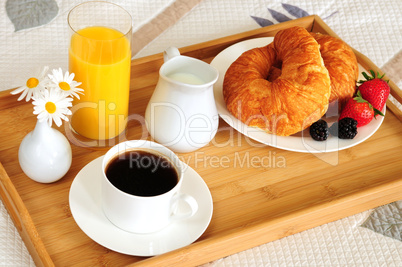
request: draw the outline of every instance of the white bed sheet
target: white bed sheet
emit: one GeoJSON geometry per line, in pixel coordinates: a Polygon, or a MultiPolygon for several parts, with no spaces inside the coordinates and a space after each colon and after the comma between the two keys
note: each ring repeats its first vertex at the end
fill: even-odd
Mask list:
{"type": "MultiPolygon", "coordinates": [[[[283,8],[282,3],[294,5],[310,14],[318,14],[345,41],[371,59],[377,66],[391,70],[393,80],[402,88],[402,71],[393,71],[401,68],[402,36],[402,2],[398,0],[377,1],[353,0],[321,1],[317,0],[283,1],[274,0],[266,1],[256,0],[250,1],[228,0],[204,0],[190,12],[168,29],[135,56],[140,57],[161,52],[168,46],[181,47],[261,27],[252,16],[278,23],[268,8],[285,15],[290,18],[295,18],[283,8]]],[[[207,264],[204,266],[402,266],[402,242],[382,235],[365,228],[359,227],[371,211],[364,212],[330,223],[254,248],[227,257],[207,264]]],[[[22,81],[18,78],[20,73],[30,72],[39,65],[48,65],[52,67],[67,67],[66,49],[67,45],[66,18],[68,10],[81,0],[58,0],[60,15],[50,23],[42,27],[15,32],[13,26],[7,17],[3,4],[0,9],[0,91],[21,85],[22,81]],[[53,41],[46,40],[50,35],[53,41]]],[[[35,266],[2,202],[0,202],[0,266],[35,266]]],[[[139,27],[153,18],[171,4],[173,0],[130,1],[126,0],[112,1],[121,5],[132,12],[135,24],[139,27]]]]}

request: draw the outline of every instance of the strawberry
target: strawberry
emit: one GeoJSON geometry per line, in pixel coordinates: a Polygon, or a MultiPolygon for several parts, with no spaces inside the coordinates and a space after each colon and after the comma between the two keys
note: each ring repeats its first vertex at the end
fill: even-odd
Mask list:
{"type": "Polygon", "coordinates": [[[361,95],[360,91],[358,91],[356,96],[348,100],[347,104],[346,104],[341,113],[339,120],[340,120],[346,117],[352,118],[356,120],[357,122],[357,127],[360,127],[365,125],[369,123],[373,118],[375,113],[372,105],[367,101],[361,97],[361,95]]]}
{"type": "Polygon", "coordinates": [[[360,80],[359,83],[361,84],[357,89],[360,90],[362,97],[366,100],[372,105],[374,109],[381,111],[385,104],[390,92],[390,88],[387,81],[383,80],[384,74],[381,77],[377,71],[377,76],[373,70],[369,70],[372,76],[370,76],[364,72],[362,73],[366,80],[360,80]]]}

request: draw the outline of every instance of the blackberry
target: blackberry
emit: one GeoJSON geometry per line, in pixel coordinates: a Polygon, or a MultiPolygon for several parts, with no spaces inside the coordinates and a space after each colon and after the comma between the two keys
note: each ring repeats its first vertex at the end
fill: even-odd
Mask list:
{"type": "Polygon", "coordinates": [[[314,123],[310,126],[310,134],[313,139],[317,141],[322,141],[326,140],[329,134],[328,126],[327,122],[321,119],[314,123]]]}
{"type": "Polygon", "coordinates": [[[338,136],[338,138],[343,139],[352,139],[356,136],[357,132],[357,121],[352,118],[346,117],[334,123],[329,129],[330,133],[334,136],[338,136]]]}

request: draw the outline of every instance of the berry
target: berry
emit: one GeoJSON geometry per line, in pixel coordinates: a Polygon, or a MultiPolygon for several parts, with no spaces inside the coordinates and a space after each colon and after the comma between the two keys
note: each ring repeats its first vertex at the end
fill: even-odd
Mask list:
{"type": "Polygon", "coordinates": [[[349,99],[347,103],[341,113],[339,120],[340,120],[346,117],[352,118],[357,121],[357,127],[360,127],[370,123],[374,116],[374,110],[371,104],[367,101],[361,97],[361,94],[359,90],[356,97],[349,99]]]}
{"type": "Polygon", "coordinates": [[[381,112],[385,104],[390,92],[390,88],[387,81],[383,80],[384,74],[381,77],[377,71],[377,76],[373,70],[369,70],[372,76],[370,76],[364,72],[362,74],[366,80],[360,80],[359,82],[361,84],[358,89],[361,93],[362,97],[366,100],[372,105],[376,112],[375,116],[379,114],[383,116],[381,112]]]}
{"type": "Polygon", "coordinates": [[[329,134],[327,122],[323,120],[319,120],[311,125],[310,128],[310,134],[313,139],[317,141],[322,141],[326,140],[329,134]]]}
{"type": "Polygon", "coordinates": [[[356,136],[357,132],[357,121],[352,118],[346,117],[336,122],[329,128],[329,132],[334,136],[338,136],[338,138],[343,139],[352,139],[356,136]]]}

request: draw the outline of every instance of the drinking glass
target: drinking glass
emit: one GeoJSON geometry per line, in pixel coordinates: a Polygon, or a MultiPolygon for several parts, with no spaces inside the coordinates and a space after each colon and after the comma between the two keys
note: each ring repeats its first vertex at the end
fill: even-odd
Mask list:
{"type": "Polygon", "coordinates": [[[129,100],[131,54],[132,22],[131,15],[121,7],[115,4],[107,2],[94,1],[83,3],[73,8],[68,15],[68,20],[71,36],[69,50],[69,72],[75,74],[75,80],[82,83],[79,88],[84,89],[84,94],[80,95],[80,99],[74,99],[71,120],[71,127],[74,133],[87,139],[95,141],[94,146],[101,145],[100,141],[116,138],[126,130],[129,100]]]}

